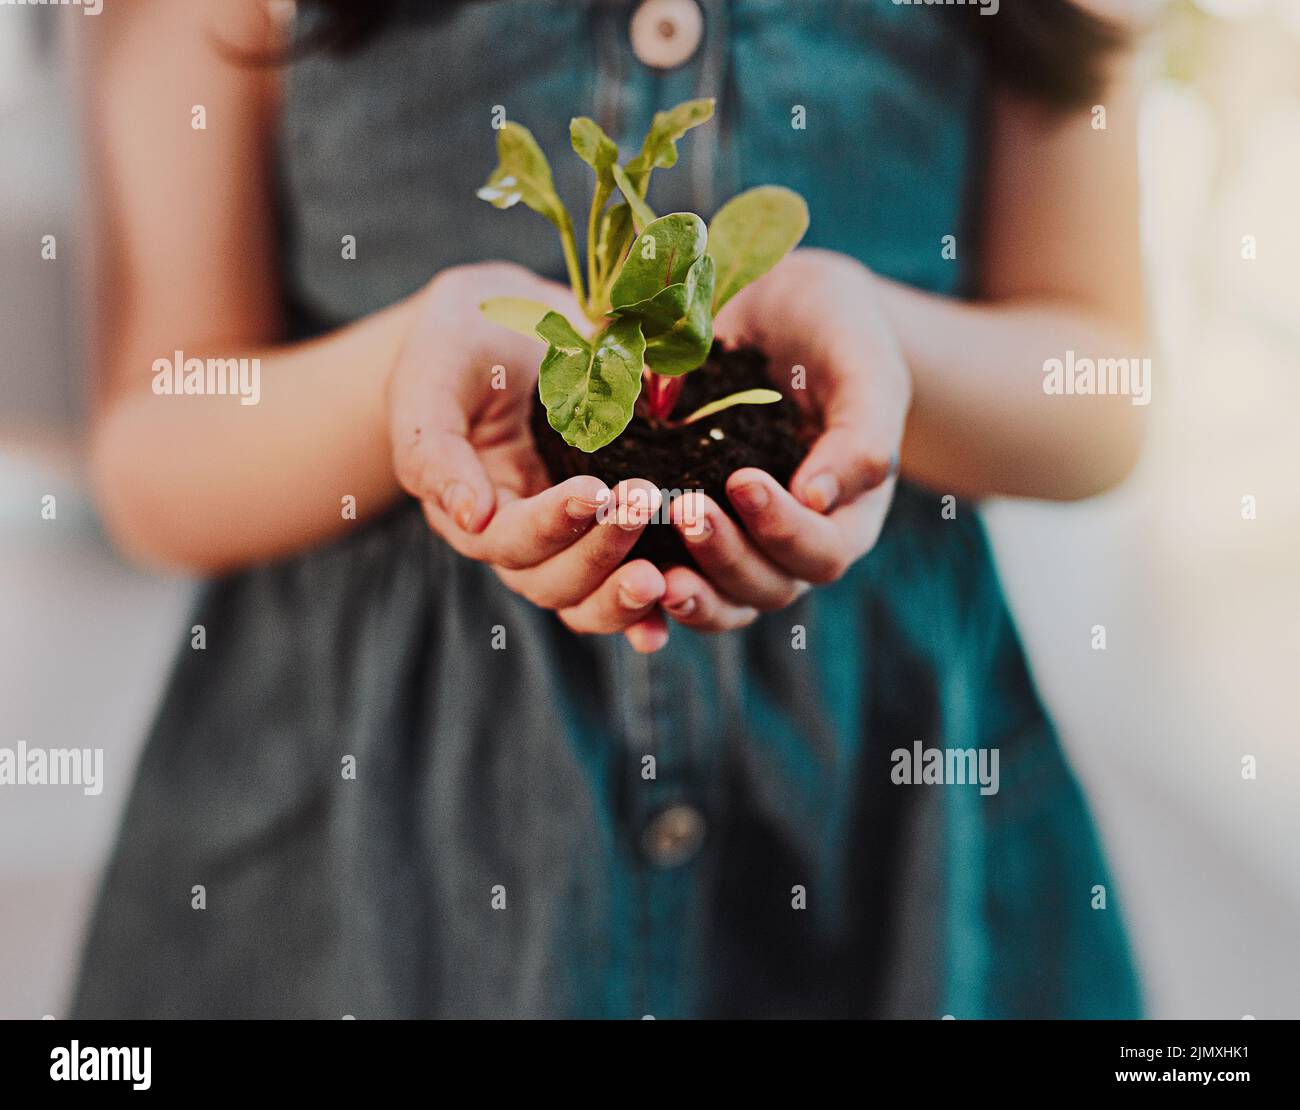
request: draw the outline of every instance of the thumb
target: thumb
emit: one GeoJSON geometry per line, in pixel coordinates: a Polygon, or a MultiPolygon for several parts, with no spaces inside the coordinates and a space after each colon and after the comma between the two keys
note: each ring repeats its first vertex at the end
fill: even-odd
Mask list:
{"type": "Polygon", "coordinates": [[[496,507],[495,490],[478,455],[468,438],[468,419],[457,397],[449,390],[437,390],[434,406],[429,405],[427,381],[422,382],[424,398],[403,397],[402,377],[395,379],[389,406],[394,470],[402,487],[419,500],[436,504],[451,522],[465,532],[478,533],[487,525],[496,507]]]}
{"type": "Polygon", "coordinates": [[[791,481],[790,489],[794,496],[816,512],[825,513],[883,484],[898,472],[898,453],[868,444],[863,429],[839,425],[829,427],[817,441],[791,481]]]}
{"type": "MultiPolygon", "coordinates": [[[[403,485],[420,500],[434,503],[463,531],[476,534],[482,531],[491,519],[496,507],[495,491],[474,448],[462,435],[439,430],[426,434],[422,432],[405,456],[406,472],[417,476],[412,486],[403,479],[403,485]]],[[[404,473],[399,462],[399,477],[404,473]]]]}

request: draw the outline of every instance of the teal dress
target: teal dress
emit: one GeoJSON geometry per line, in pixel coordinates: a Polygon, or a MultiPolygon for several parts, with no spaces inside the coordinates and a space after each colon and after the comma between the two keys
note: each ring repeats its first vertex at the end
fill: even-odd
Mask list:
{"type": "MultiPolygon", "coordinates": [[[[1139,998],[1115,890],[1084,801],[1031,681],[976,511],[902,484],[877,547],[842,579],[739,633],[709,636],[675,628],[665,651],[643,658],[617,637],[579,638],[433,537],[411,503],[322,549],[213,583],[193,621],[207,628],[206,651],[184,644],[146,751],[90,934],[75,1009],[80,1016],[644,1016],[1135,1017],[1139,998]],[[999,786],[895,782],[896,750],[997,751],[999,786]]],[[[561,277],[552,229],[527,211],[496,212],[473,197],[493,163],[493,107],[529,125],[552,156],[561,195],[580,212],[589,170],[567,154],[567,118],[590,113],[630,148],[655,110],[699,94],[718,97],[717,120],[684,140],[681,165],[657,176],[650,199],[658,210],[710,211],[741,188],[775,182],[801,191],[813,212],[807,243],[849,253],[884,275],[942,295],[962,296],[974,261],[987,98],[982,63],[953,10],[858,0],[704,0],[705,39],[690,61],[666,74],[641,65],[628,42],[629,2],[499,0],[465,5],[402,4],[397,20],[350,56],[311,55],[287,69],[279,159],[285,295],[301,335],[346,323],[409,293],[446,265],[503,257],[561,277]],[[341,258],[342,236],[356,235],[356,260],[341,258]],[[957,261],[941,248],[955,234],[957,261]]]]}

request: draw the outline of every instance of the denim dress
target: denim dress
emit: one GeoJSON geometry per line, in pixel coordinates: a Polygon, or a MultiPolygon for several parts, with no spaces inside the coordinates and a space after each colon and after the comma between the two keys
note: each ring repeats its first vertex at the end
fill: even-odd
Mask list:
{"type": "MultiPolygon", "coordinates": [[[[739,632],[709,636],[674,627],[666,650],[640,657],[619,637],[579,637],[434,537],[411,502],[319,549],[212,583],[192,622],[206,628],[206,649],[193,650],[188,630],[142,762],[89,936],[74,1010],[80,1016],[342,1017],[1126,1017],[1138,1014],[1138,992],[1115,891],[1084,801],[1036,693],[974,508],[901,483],[879,545],[842,579],[739,632]],[[898,750],[997,752],[997,792],[973,782],[898,782],[898,750]]],[[[710,212],[741,188],[776,182],[803,193],[813,216],[806,243],[847,252],[882,274],[938,294],[962,296],[977,248],[980,172],[988,113],[983,62],[961,27],[966,10],[857,0],[701,0],[703,39],[688,59],[668,71],[643,65],[628,36],[632,0],[496,0],[462,5],[407,2],[384,30],[347,55],[312,53],[286,67],[278,158],[285,297],[298,335],[321,333],[408,295],[442,267],[500,257],[563,278],[554,229],[524,208],[499,213],[473,196],[493,166],[497,107],[535,131],[572,213],[584,213],[591,171],[569,152],[568,118],[592,114],[629,153],[657,110],[694,96],[717,97],[717,118],[682,141],[679,166],[656,174],[649,199],[656,210],[710,212]]]]}

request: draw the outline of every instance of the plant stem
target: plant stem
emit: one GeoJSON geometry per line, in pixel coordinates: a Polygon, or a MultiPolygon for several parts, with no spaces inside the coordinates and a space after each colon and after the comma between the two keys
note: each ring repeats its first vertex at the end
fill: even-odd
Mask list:
{"type": "Polygon", "coordinates": [[[589,300],[587,307],[589,313],[599,313],[603,310],[604,288],[603,274],[599,273],[598,236],[600,217],[610,193],[598,184],[595,188],[589,216],[587,235],[588,286],[589,300]]]}
{"type": "Polygon", "coordinates": [[[569,280],[575,296],[585,314],[590,315],[590,307],[587,302],[583,287],[581,268],[578,257],[575,235],[571,220],[566,213],[560,233],[569,280]]]}
{"type": "Polygon", "coordinates": [[[682,391],[684,384],[684,376],[668,377],[647,371],[646,380],[646,392],[649,415],[652,420],[667,420],[671,414],[682,391]]]}

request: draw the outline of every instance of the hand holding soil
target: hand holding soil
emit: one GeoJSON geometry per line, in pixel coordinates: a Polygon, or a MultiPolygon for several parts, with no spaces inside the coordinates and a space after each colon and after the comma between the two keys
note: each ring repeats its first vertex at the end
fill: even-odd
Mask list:
{"type": "MultiPolygon", "coordinates": [[[[738,295],[718,317],[716,333],[736,353],[765,350],[769,383],[783,389],[799,409],[798,427],[814,441],[791,478],[751,466],[728,475],[722,501],[700,493],[683,495],[671,508],[670,516],[695,566],[668,569],[665,610],[682,624],[700,628],[730,627],[794,602],[810,585],[835,581],[875,545],[892,499],[896,462],[911,396],[911,380],[895,339],[875,301],[873,276],[856,261],[831,252],[801,249],[738,295]],[[690,598],[685,613],[673,605],[690,598]]],[[[728,415],[767,411],[736,407],[728,415]]]]}
{"type": "MultiPolygon", "coordinates": [[[[805,426],[819,432],[787,489],[768,472],[748,467],[727,476],[725,504],[699,494],[682,497],[666,514],[697,564],[661,570],[645,559],[625,560],[643,534],[669,531],[663,523],[646,529],[646,519],[660,513],[658,485],[638,478],[610,487],[587,474],[549,485],[530,428],[540,341],[517,337],[482,320],[476,309],[486,290],[507,288],[565,310],[572,298],[569,290],[511,264],[491,263],[445,270],[429,287],[389,389],[395,468],[405,488],[422,501],[430,526],[460,554],[491,564],[506,584],[581,632],[626,632],[636,647],[654,651],[666,638],[660,608],[682,624],[710,632],[737,627],[795,600],[810,584],[833,580],[872,547],[887,509],[892,483],[883,481],[906,414],[911,385],[888,328],[873,307],[871,274],[854,261],[828,252],[801,249],[735,298],[717,319],[717,335],[736,351],[757,346],[771,353],[767,365],[771,382],[792,396],[805,426]],[[506,389],[492,389],[492,365],[504,367],[506,389]]],[[[771,411],[738,405],[731,414],[771,411]]]]}
{"type": "Polygon", "coordinates": [[[461,555],[490,564],[508,586],[540,606],[557,611],[574,631],[593,633],[621,632],[649,615],[666,592],[663,574],[645,560],[623,563],[658,505],[658,490],[645,481],[621,482],[612,490],[597,478],[582,475],[552,486],[537,455],[528,425],[541,343],[505,332],[482,318],[477,307],[489,290],[530,297],[564,311],[572,308],[570,291],[510,263],[488,263],[445,270],[419,294],[411,333],[389,380],[388,401],[395,470],[403,488],[421,501],[429,526],[461,555]],[[622,523],[595,528],[597,513],[622,523]]]}
{"type": "Polygon", "coordinates": [[[787,577],[818,584],[836,579],[874,546],[889,507],[912,390],[911,378],[895,337],[877,301],[874,275],[854,259],[825,250],[801,249],[743,291],[724,310],[717,323],[717,335],[735,348],[756,347],[767,352],[771,382],[793,399],[816,438],[786,487],[753,467],[731,474],[725,491],[747,533],[742,534],[713,507],[705,506],[721,540],[692,543],[693,557],[717,581],[732,582],[759,558],[787,577]],[[734,559],[719,557],[713,545],[728,548],[734,559]]]}
{"type": "Polygon", "coordinates": [[[588,118],[571,122],[572,148],[595,173],[583,275],[572,218],[554,191],[549,164],[527,129],[508,121],[498,134],[499,165],[478,195],[501,209],[522,201],[557,227],[570,283],[569,290],[505,263],[453,268],[433,281],[389,390],[395,465],[403,486],[422,500],[430,525],[460,553],[492,564],[505,583],[581,632],[624,632],[638,650],[656,651],[668,638],[664,612],[697,630],[729,630],[794,601],[810,584],[833,581],[874,544],[886,514],[910,395],[909,374],[875,300],[871,273],[848,257],[824,251],[791,252],[808,226],[807,207],[798,195],[776,187],[751,188],[723,206],[708,226],[693,212],[656,217],[644,199],[653,169],[675,165],[677,140],[713,115],[707,99],[657,113],[639,153],[622,166],[614,143],[588,118]],[[547,343],[538,366],[536,340],[547,343]]]}

